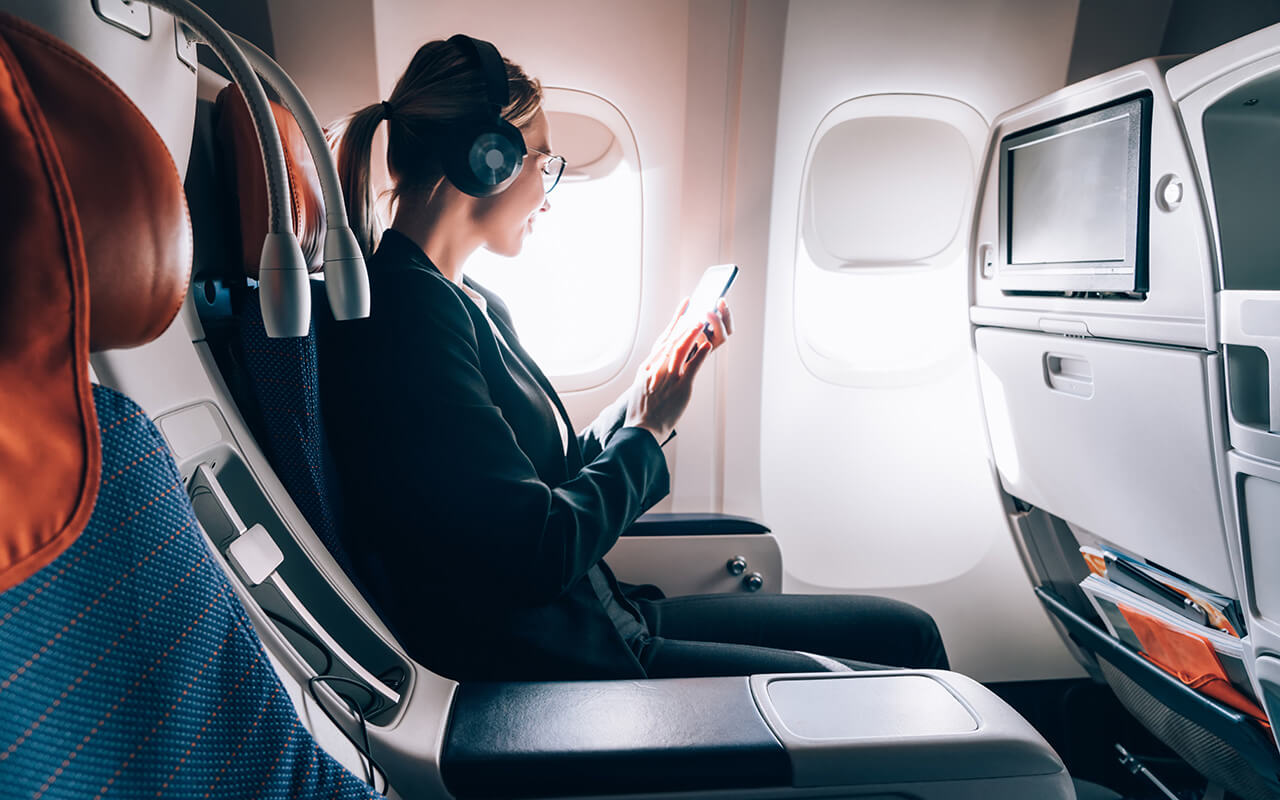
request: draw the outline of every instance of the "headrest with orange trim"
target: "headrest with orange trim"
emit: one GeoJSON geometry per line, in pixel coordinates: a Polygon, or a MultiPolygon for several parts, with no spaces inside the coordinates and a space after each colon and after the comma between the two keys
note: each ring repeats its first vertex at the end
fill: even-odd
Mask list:
{"type": "MultiPolygon", "coordinates": [[[[231,216],[239,218],[240,240],[240,259],[246,276],[257,279],[263,241],[268,231],[267,187],[260,146],[243,96],[238,87],[231,83],[219,93],[216,103],[218,145],[223,163],[233,177],[227,202],[238,210],[231,216]]],[[[301,130],[291,113],[279,103],[272,101],[271,106],[283,146],[289,182],[291,222],[310,272],[319,272],[324,266],[325,211],[317,171],[301,130]]]]}
{"type": "Polygon", "coordinates": [[[49,563],[76,539],[92,514],[100,477],[100,440],[88,376],[89,351],[141,345],[161,334],[175,317],[185,294],[191,266],[192,241],[181,180],[163,140],[129,98],[93,65],[56,38],[8,14],[0,13],[0,350],[0,588],[3,592],[49,563]]]}

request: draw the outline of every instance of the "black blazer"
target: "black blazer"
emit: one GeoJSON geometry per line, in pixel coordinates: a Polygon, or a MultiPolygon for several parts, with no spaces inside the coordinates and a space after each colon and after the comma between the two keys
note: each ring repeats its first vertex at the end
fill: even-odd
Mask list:
{"type": "Polygon", "coordinates": [[[343,540],[358,575],[412,657],[433,670],[456,679],[520,680],[640,677],[645,673],[610,615],[630,612],[601,560],[624,529],[668,492],[669,478],[664,456],[650,432],[622,426],[625,404],[616,403],[564,449],[554,414],[574,430],[552,386],[521,347],[502,301],[484,292],[504,346],[477,305],[433,266],[416,243],[389,229],[369,263],[372,303],[368,320],[323,324],[318,332],[322,407],[343,490],[343,540]]]}

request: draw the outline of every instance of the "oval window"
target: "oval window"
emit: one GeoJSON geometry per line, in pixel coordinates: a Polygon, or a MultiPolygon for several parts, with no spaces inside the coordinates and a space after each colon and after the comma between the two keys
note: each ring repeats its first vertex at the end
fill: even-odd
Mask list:
{"type": "Polygon", "coordinates": [[[978,113],[960,101],[928,95],[874,95],[848,101],[831,110],[814,133],[805,163],[795,261],[794,327],[802,362],[814,375],[827,382],[855,386],[900,385],[924,382],[945,374],[960,363],[967,323],[965,256],[977,174],[989,128],[978,113]]]}

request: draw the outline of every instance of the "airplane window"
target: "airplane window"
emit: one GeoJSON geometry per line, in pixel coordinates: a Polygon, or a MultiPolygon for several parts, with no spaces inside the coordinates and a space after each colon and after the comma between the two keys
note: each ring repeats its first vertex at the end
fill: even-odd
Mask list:
{"type": "Polygon", "coordinates": [[[548,198],[552,209],[540,217],[520,256],[509,260],[481,250],[474,256],[467,273],[500,295],[510,308],[522,342],[562,392],[589,388],[607,381],[620,369],[631,349],[639,318],[642,228],[640,167],[635,141],[627,121],[616,107],[597,96],[576,90],[544,88],[544,102],[550,125],[552,147],[568,161],[563,177],[548,198]]]}
{"type": "Polygon", "coordinates": [[[815,132],[806,161],[795,265],[795,332],[803,362],[816,377],[841,385],[905,385],[933,380],[959,363],[967,321],[965,257],[969,218],[988,125],[974,109],[958,101],[929,95],[877,95],[854,99],[832,109],[815,132]]]}
{"type": "Polygon", "coordinates": [[[843,121],[826,132],[813,150],[808,177],[805,242],[817,265],[833,270],[856,266],[919,265],[944,250],[956,238],[975,171],[965,136],[951,124],[932,119],[912,117],[868,117],[843,121]]]}

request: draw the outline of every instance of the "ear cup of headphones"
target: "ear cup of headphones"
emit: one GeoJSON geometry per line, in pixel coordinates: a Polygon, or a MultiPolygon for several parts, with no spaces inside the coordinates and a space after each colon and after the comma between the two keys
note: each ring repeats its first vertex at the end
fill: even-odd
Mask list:
{"type": "Polygon", "coordinates": [[[489,197],[504,191],[520,174],[527,151],[522,135],[518,129],[505,120],[499,119],[479,119],[470,124],[458,125],[450,131],[442,153],[442,165],[446,176],[455,187],[469,195],[477,197],[489,197]]]}
{"type": "Polygon", "coordinates": [[[520,173],[528,149],[519,130],[500,115],[509,100],[507,73],[501,56],[491,43],[460,34],[449,38],[450,42],[474,59],[484,79],[489,107],[488,112],[450,124],[443,133],[441,163],[446,176],[455,187],[469,195],[477,197],[489,197],[504,191],[520,173]]]}

